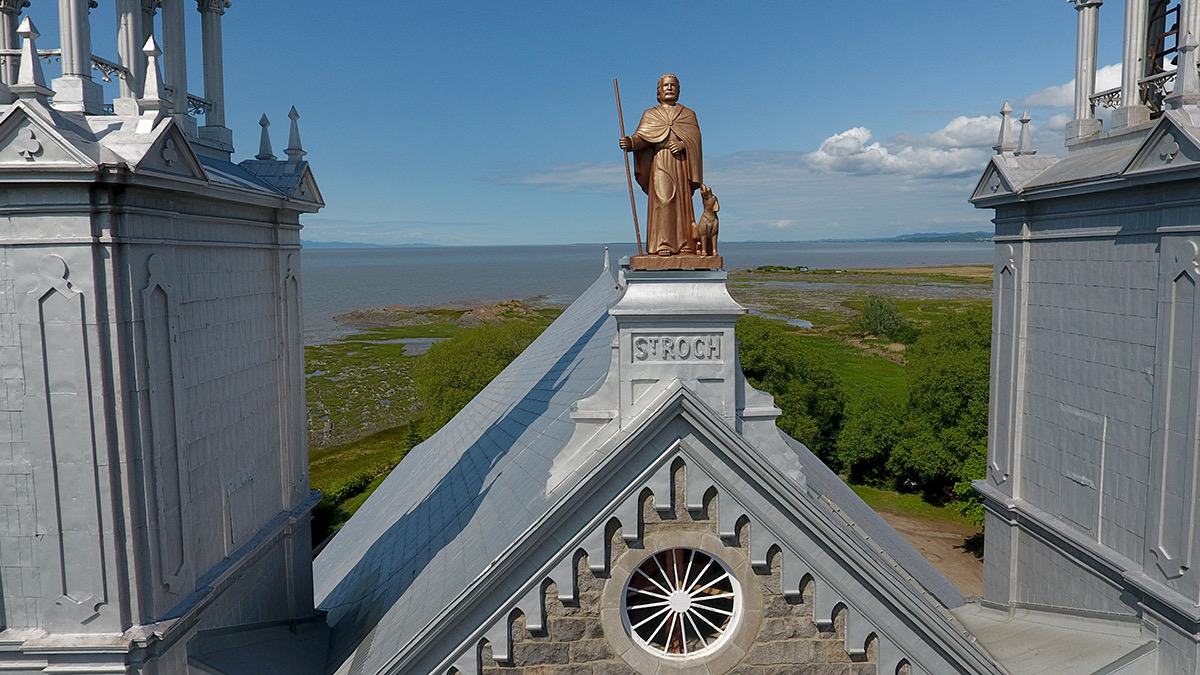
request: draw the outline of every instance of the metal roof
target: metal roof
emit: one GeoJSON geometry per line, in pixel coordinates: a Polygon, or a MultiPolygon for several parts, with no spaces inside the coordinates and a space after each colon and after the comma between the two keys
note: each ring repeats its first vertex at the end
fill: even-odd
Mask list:
{"type": "MultiPolygon", "coordinates": [[[[353,654],[354,672],[377,673],[392,657],[407,650],[418,635],[474,581],[486,575],[504,550],[528,532],[554,505],[555,496],[545,492],[551,466],[576,427],[569,414],[575,402],[595,392],[609,371],[616,323],[607,311],[622,295],[612,274],[606,270],[535,342],[438,433],[415,448],[323,550],[313,564],[316,606],[327,612],[333,636],[328,668],[338,668],[353,654]]],[[[829,500],[865,539],[870,539],[912,579],[948,608],[962,605],[963,595],[799,442],[789,439],[808,475],[810,491],[829,500]]]]}
{"type": "Polygon", "coordinates": [[[334,630],[333,659],[340,659],[353,650],[377,620],[370,642],[386,651],[367,660],[380,663],[402,648],[471,581],[484,574],[499,552],[531,526],[552,505],[544,490],[553,458],[570,437],[575,425],[568,415],[572,404],[598,387],[608,370],[615,323],[606,310],[621,296],[614,277],[607,270],[525,351],[440,431],[412,451],[314,560],[315,598],[334,630]]]}

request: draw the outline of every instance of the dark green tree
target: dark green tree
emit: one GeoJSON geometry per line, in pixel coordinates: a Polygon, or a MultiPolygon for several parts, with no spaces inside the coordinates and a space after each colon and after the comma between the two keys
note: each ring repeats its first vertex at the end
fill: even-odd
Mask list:
{"type": "Polygon", "coordinates": [[[903,316],[893,300],[877,295],[869,295],[866,300],[862,311],[850,324],[851,328],[863,335],[871,334],[886,337],[896,342],[911,344],[917,339],[919,332],[909,320],[903,316]]]}
{"type": "Polygon", "coordinates": [[[864,394],[856,400],[847,403],[843,426],[837,440],[837,457],[842,468],[848,475],[851,482],[881,485],[889,482],[888,460],[895,446],[902,437],[907,402],[902,397],[883,392],[872,391],[864,394]]]}
{"type": "Polygon", "coordinates": [[[903,485],[916,486],[935,502],[950,499],[962,492],[954,486],[981,477],[986,460],[991,326],[991,313],[989,307],[974,307],[933,321],[906,352],[909,386],[909,404],[901,439],[894,447],[887,466],[903,485]]]}
{"type": "Polygon", "coordinates": [[[444,425],[526,348],[544,328],[524,321],[509,321],[501,323],[485,323],[465,331],[447,340],[434,344],[418,359],[413,368],[413,380],[425,413],[426,438],[444,425]]]}
{"type": "Polygon", "coordinates": [[[776,405],[784,412],[777,422],[781,430],[802,442],[826,462],[836,465],[836,439],[841,429],[844,399],[842,382],[822,356],[806,347],[802,338],[786,331],[782,323],[755,316],[746,316],[737,323],[737,333],[741,367],[750,384],[773,395],[776,405]]]}

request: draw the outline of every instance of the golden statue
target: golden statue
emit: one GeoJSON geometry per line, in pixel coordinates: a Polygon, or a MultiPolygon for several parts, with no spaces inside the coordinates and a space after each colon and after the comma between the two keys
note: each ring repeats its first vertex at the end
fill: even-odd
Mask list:
{"type": "Polygon", "coordinates": [[[633,153],[636,180],[648,197],[647,234],[647,254],[660,256],[693,255],[697,253],[694,232],[697,224],[694,216],[693,193],[701,186],[703,175],[701,135],[695,112],[678,103],[680,88],[677,76],[667,73],[658,80],[658,105],[645,111],[635,133],[620,138],[620,148],[633,153]]]}

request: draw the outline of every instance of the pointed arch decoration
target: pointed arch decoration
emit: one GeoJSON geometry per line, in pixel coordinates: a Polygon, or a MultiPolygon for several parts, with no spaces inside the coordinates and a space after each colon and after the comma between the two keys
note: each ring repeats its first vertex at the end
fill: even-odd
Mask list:
{"type": "Polygon", "coordinates": [[[993,339],[992,370],[995,375],[991,381],[991,416],[992,420],[988,469],[988,477],[993,485],[1000,486],[1008,482],[1013,471],[1019,438],[1017,431],[1020,366],[1021,300],[1021,266],[1017,261],[1019,252],[1013,244],[998,246],[998,258],[995,274],[995,300],[993,314],[993,339]]]}
{"type": "Polygon", "coordinates": [[[1200,245],[1189,239],[1163,238],[1160,277],[1157,359],[1155,374],[1155,410],[1156,428],[1152,435],[1152,466],[1156,476],[1156,494],[1152,505],[1153,529],[1151,550],[1163,575],[1169,580],[1184,576],[1194,564],[1198,482],[1200,478],[1198,397],[1200,389],[1200,356],[1197,352],[1197,339],[1200,335],[1200,313],[1197,309],[1197,282],[1200,278],[1200,245]]]}
{"type": "Polygon", "coordinates": [[[111,562],[105,555],[105,528],[101,508],[103,478],[98,460],[97,421],[94,416],[93,385],[90,369],[92,354],[86,311],[85,294],[74,285],[66,259],[53,254],[43,257],[34,288],[25,294],[30,306],[26,316],[36,317],[36,324],[23,327],[23,338],[36,347],[26,350],[26,373],[35,376],[27,384],[32,416],[42,418],[48,453],[37,458],[34,465],[39,557],[43,583],[57,591],[57,600],[45,607],[49,624],[91,623],[108,604],[107,567],[111,562]]]}
{"type": "Polygon", "coordinates": [[[187,520],[184,513],[189,493],[188,471],[184,453],[182,406],[183,389],[180,382],[179,317],[178,300],[169,270],[174,265],[167,265],[159,254],[151,254],[147,260],[147,282],[142,292],[142,320],[146,350],[147,402],[150,420],[149,466],[153,477],[153,499],[158,541],[158,570],[161,584],[168,593],[179,593],[186,584],[182,582],[186,564],[187,520]]]}

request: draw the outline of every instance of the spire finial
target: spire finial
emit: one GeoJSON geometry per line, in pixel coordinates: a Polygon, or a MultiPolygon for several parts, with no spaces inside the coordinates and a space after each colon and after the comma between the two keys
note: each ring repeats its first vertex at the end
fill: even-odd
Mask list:
{"type": "Polygon", "coordinates": [[[1014,154],[1017,156],[1036,154],[1036,150],[1033,149],[1030,129],[1029,124],[1031,117],[1026,109],[1019,121],[1021,124],[1021,128],[1018,145],[1014,154]]]}
{"type": "Polygon", "coordinates": [[[270,121],[264,113],[258,122],[261,127],[260,146],[258,154],[254,158],[265,161],[274,161],[278,158],[274,155],[268,129],[270,125],[270,121]]]}
{"type": "Polygon", "coordinates": [[[290,162],[299,162],[307,154],[302,148],[298,126],[298,120],[300,116],[295,107],[293,105],[288,115],[291,122],[289,140],[289,144],[285,152],[290,162]]]}
{"type": "Polygon", "coordinates": [[[22,99],[36,99],[47,104],[47,99],[55,93],[47,87],[40,59],[37,54],[35,41],[40,35],[29,16],[27,14],[17,30],[17,34],[23,38],[22,51],[18,80],[10,89],[22,99]]]}
{"type": "Polygon", "coordinates": [[[159,58],[163,53],[157,44],[152,34],[146,41],[142,50],[147,59],[146,75],[143,87],[143,95],[139,102],[144,109],[154,111],[164,110],[170,106],[164,95],[165,89],[158,62],[159,58]]]}
{"type": "Polygon", "coordinates": [[[1009,117],[1013,111],[1008,101],[1005,101],[1000,112],[1002,117],[1000,129],[997,143],[993,147],[997,154],[1011,153],[1016,148],[1016,144],[1012,142],[1009,117]]]}

